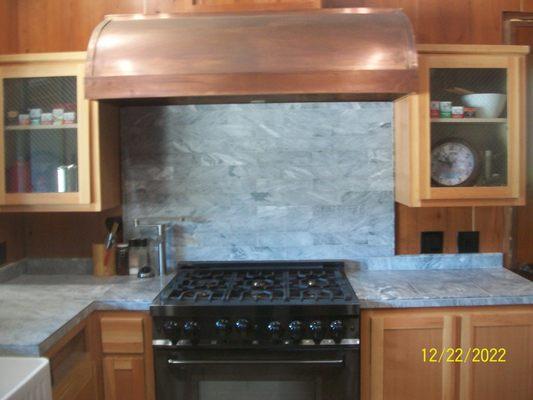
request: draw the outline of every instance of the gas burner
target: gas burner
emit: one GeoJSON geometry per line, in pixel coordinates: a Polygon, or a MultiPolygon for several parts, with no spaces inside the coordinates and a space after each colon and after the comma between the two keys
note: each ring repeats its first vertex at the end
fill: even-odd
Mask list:
{"type": "Polygon", "coordinates": [[[183,282],[183,286],[191,290],[196,289],[211,289],[224,287],[226,286],[224,281],[220,279],[216,279],[207,279],[191,280],[187,280],[183,282]]]}
{"type": "Polygon", "coordinates": [[[221,263],[202,263],[180,268],[176,277],[169,286],[169,290],[161,294],[162,303],[167,299],[173,304],[187,305],[196,303],[200,305],[276,304],[277,305],[308,304],[310,301],[333,305],[349,301],[354,298],[352,290],[344,274],[340,263],[276,263],[221,263]]]}
{"type": "Polygon", "coordinates": [[[272,288],[274,285],[274,281],[271,279],[253,279],[255,280],[247,281],[243,282],[243,287],[255,289],[259,290],[260,289],[265,289],[272,288]]]}
{"type": "Polygon", "coordinates": [[[313,269],[311,270],[301,270],[297,271],[297,277],[300,279],[309,279],[307,280],[313,279],[315,280],[320,278],[324,278],[327,276],[327,272],[322,270],[319,270],[313,269]]]}
{"type": "Polygon", "coordinates": [[[217,290],[201,289],[185,289],[181,291],[175,290],[170,293],[169,298],[185,302],[205,302],[222,301],[224,296],[224,291],[217,290]]]}
{"type": "Polygon", "coordinates": [[[258,290],[256,291],[242,292],[240,296],[240,300],[253,299],[254,301],[267,300],[272,301],[274,296],[273,297],[273,292],[268,290],[258,290]]]}
{"type": "Polygon", "coordinates": [[[303,279],[299,281],[299,286],[301,289],[310,288],[325,288],[330,286],[330,282],[327,279],[323,278],[309,278],[307,279],[303,279]]]}
{"type": "Polygon", "coordinates": [[[272,279],[276,276],[274,271],[247,271],[245,274],[245,279],[249,280],[264,279],[272,279]]]}
{"type": "Polygon", "coordinates": [[[221,271],[214,271],[208,270],[204,271],[200,270],[194,270],[196,271],[192,271],[189,275],[189,279],[193,280],[214,279],[218,279],[223,278],[225,272],[221,271]]]}
{"type": "Polygon", "coordinates": [[[311,300],[319,301],[320,300],[329,300],[333,301],[337,298],[333,291],[326,289],[309,289],[307,290],[302,290],[300,293],[300,298],[302,301],[311,300]]]}

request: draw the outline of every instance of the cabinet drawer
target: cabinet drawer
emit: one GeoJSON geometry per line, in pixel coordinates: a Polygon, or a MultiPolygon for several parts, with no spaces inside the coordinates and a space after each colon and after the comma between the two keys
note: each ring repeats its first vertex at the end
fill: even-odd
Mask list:
{"type": "Polygon", "coordinates": [[[143,318],[139,316],[131,317],[113,317],[102,317],[100,321],[101,325],[102,349],[104,353],[117,353],[140,354],[144,353],[144,341],[143,318]]]}

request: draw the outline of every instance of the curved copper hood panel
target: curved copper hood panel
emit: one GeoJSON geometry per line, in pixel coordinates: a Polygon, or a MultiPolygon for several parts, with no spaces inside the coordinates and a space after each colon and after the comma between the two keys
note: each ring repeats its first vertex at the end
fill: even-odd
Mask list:
{"type": "Polygon", "coordinates": [[[311,95],[383,94],[392,97],[417,90],[417,55],[410,20],[398,9],[353,8],[282,12],[265,12],[225,14],[120,15],[107,17],[93,32],[89,45],[86,72],[86,96],[92,99],[177,98],[182,97],[227,96],[311,95]]]}

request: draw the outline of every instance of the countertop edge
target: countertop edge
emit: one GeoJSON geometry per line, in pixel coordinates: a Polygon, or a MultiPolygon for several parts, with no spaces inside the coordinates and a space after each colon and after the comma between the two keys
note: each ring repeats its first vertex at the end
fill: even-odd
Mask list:
{"type": "Polygon", "coordinates": [[[418,308],[461,307],[486,306],[524,305],[533,305],[533,296],[493,296],[489,297],[456,298],[426,299],[392,299],[388,300],[378,299],[374,300],[370,299],[366,300],[360,300],[360,307],[362,310],[367,309],[392,308],[418,308]]]}

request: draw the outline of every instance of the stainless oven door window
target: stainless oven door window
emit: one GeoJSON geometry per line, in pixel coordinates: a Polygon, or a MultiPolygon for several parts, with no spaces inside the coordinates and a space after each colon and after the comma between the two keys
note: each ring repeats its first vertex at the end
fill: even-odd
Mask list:
{"type": "Polygon", "coordinates": [[[157,349],[155,353],[157,394],[157,400],[299,400],[357,400],[359,390],[359,349],[355,349],[277,350],[273,351],[236,349],[232,350],[192,350],[170,351],[157,349]]]}

